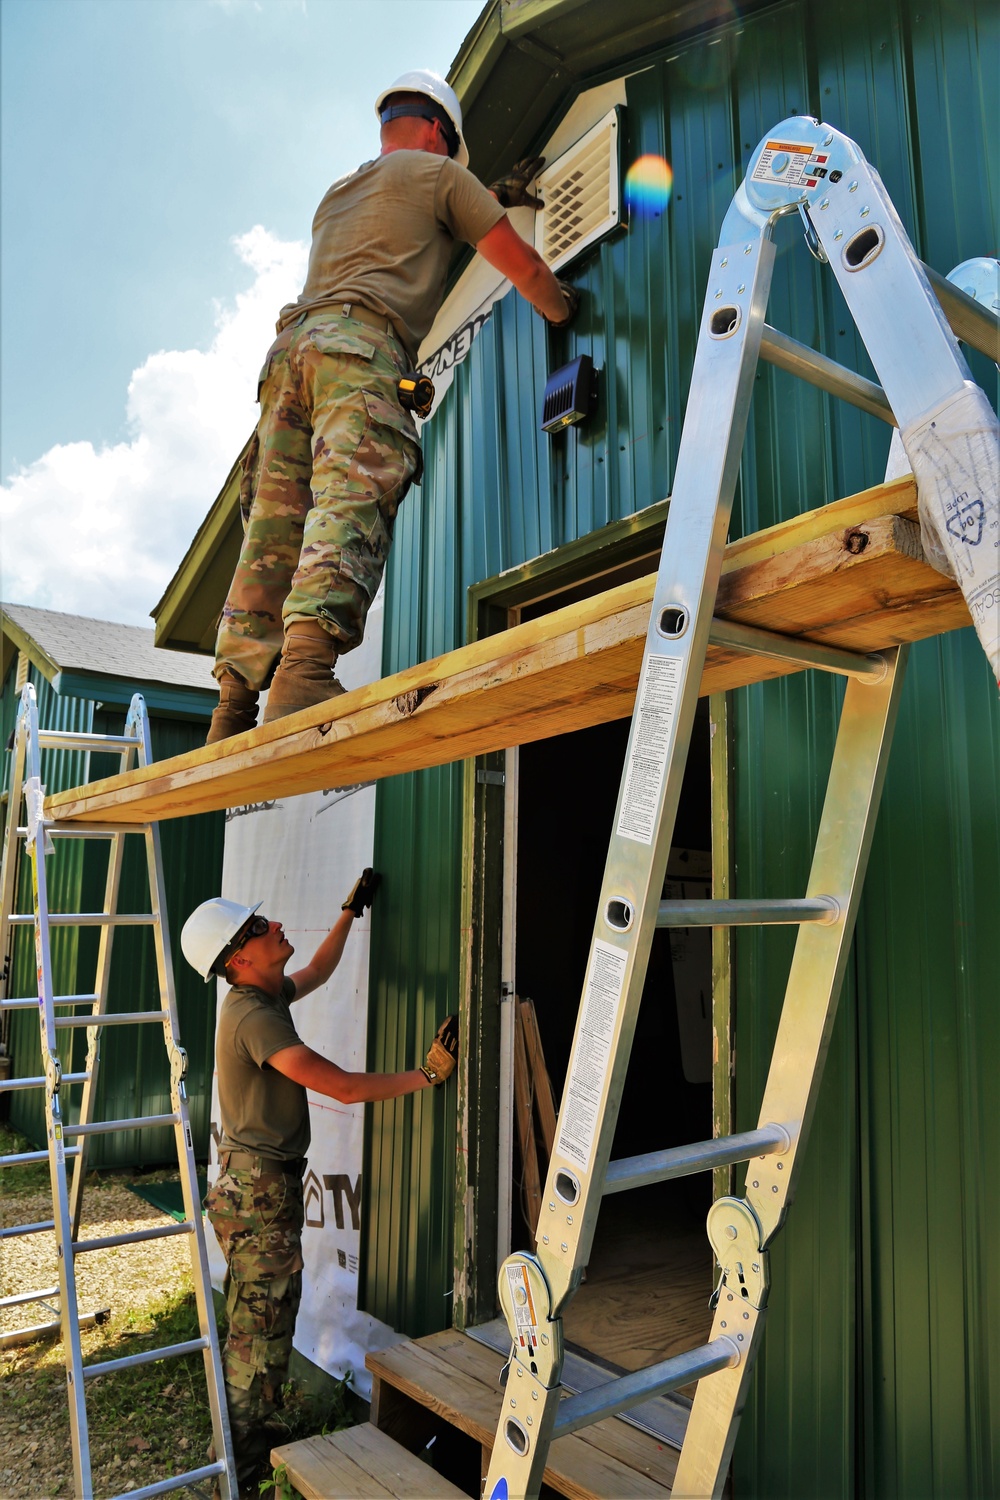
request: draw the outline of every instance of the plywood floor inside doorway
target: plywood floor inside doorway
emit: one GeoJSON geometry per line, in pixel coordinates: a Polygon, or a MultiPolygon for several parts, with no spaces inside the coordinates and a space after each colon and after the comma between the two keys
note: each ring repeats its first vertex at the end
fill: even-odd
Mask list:
{"type": "Polygon", "coordinates": [[[706,1342],[713,1318],[708,1304],[713,1288],[713,1255],[706,1236],[704,1213],[680,1196],[681,1184],[665,1184],[655,1188],[610,1197],[604,1202],[586,1279],[564,1314],[565,1338],[578,1349],[627,1371],[639,1369],[706,1342]]]}

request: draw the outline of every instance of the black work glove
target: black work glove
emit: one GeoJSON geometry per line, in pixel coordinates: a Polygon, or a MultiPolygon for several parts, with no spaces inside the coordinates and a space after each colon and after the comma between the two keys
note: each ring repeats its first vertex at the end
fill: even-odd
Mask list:
{"type": "Polygon", "coordinates": [[[533,156],[521,160],[506,175],[490,185],[490,190],[504,208],[527,206],[537,211],[543,207],[542,199],[528,192],[528,186],[541,170],[546,159],[542,156],[533,156]]]}
{"type": "MultiPolygon", "coordinates": [[[[579,310],[581,299],[580,292],[570,283],[557,278],[557,282],[566,307],[566,314],[564,318],[557,320],[551,319],[545,313],[538,312],[551,327],[565,327],[571,322],[579,310]]],[[[540,311],[536,307],[534,311],[540,311]]]]}
{"type": "Polygon", "coordinates": [[[381,881],[381,875],[370,868],[366,868],[355,883],[346,899],[342,905],[342,911],[351,910],[356,917],[361,917],[366,908],[371,906],[375,893],[381,881]]]}
{"type": "Polygon", "coordinates": [[[422,1071],[432,1084],[437,1086],[445,1081],[455,1069],[458,1051],[458,1019],[456,1015],[451,1015],[441,1024],[429,1049],[424,1063],[420,1065],[422,1071]]]}

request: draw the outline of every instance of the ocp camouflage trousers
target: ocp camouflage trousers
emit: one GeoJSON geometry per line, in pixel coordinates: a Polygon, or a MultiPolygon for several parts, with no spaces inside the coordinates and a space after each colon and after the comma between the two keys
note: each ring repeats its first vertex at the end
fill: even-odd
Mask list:
{"type": "Polygon", "coordinates": [[[260,419],[244,461],[240,492],[246,537],[223,612],[217,639],[215,675],[232,668],[255,690],[267,686],[280,653],[285,625],[296,620],[319,620],[336,641],[339,654],[361,643],[368,611],[380,583],[399,506],[421,466],[420,450],[413,419],[398,404],[397,381],[408,362],[395,334],[325,311],[312,315],[271,347],[259,380],[260,419]]]}
{"type": "Polygon", "coordinates": [[[235,1169],[222,1173],[205,1198],[206,1209],[227,1262],[226,1299],[229,1327],[222,1358],[227,1400],[238,1472],[248,1474],[267,1453],[272,1439],[262,1426],[281,1403],[281,1391],[286,1379],[302,1285],[301,1233],[304,1215],[301,1179],[291,1174],[235,1169]]]}

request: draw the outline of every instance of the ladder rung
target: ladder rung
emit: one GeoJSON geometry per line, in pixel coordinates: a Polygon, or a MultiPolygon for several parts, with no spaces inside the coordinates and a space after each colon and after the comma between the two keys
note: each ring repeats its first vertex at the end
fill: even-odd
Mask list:
{"type": "Polygon", "coordinates": [[[779,1124],[769,1124],[755,1130],[610,1162],[607,1169],[603,1191],[605,1196],[634,1188],[748,1160],[758,1155],[783,1154],[791,1145],[789,1133],[779,1124]]]}
{"type": "MultiPolygon", "coordinates": [[[[0,1157],[0,1168],[11,1166],[24,1165],[48,1161],[50,1155],[46,1149],[0,1157]]],[[[64,1158],[69,1159],[80,1154],[81,1147],[70,1147],[64,1150],[64,1158]]]]}
{"type": "MultiPolygon", "coordinates": [[[[115,913],[50,913],[47,918],[47,922],[50,927],[139,926],[156,924],[157,919],[153,914],[115,913]]],[[[24,926],[33,925],[35,921],[34,914],[12,914],[8,920],[12,926],[24,926]]]]}
{"type": "Polygon", "coordinates": [[[749,925],[799,924],[809,922],[832,924],[840,918],[841,906],[835,897],[821,896],[817,898],[741,900],[667,900],[659,904],[656,924],[658,928],[709,926],[731,927],[749,925]]]}
{"type": "MultiPolygon", "coordinates": [[[[0,1335],[0,1348],[9,1347],[32,1342],[51,1335],[55,1335],[61,1333],[61,1321],[57,1319],[46,1323],[26,1326],[0,1335]]],[[[97,1311],[79,1314],[75,1321],[78,1328],[89,1327],[105,1323],[110,1318],[110,1307],[97,1311]]]]}
{"type": "Polygon", "coordinates": [[[802,379],[895,426],[895,417],[882,387],[765,323],[760,348],[760,358],[802,379]]]}
{"type": "MultiPolygon", "coordinates": [[[[54,997],[52,1003],[54,1007],[69,1007],[84,1004],[94,1005],[99,997],[95,994],[54,997]]],[[[28,997],[11,1000],[0,1001],[0,1010],[14,1010],[37,1009],[40,1003],[37,997],[28,997]]]]}
{"type": "MultiPolygon", "coordinates": [[[[0,1094],[30,1088],[45,1088],[47,1081],[45,1077],[30,1077],[7,1080],[0,1082],[0,1094]]],[[[60,1081],[61,1085],[87,1082],[90,1076],[89,1072],[63,1074],[60,1081]]]]}
{"type": "Polygon", "coordinates": [[[0,1308],[8,1308],[40,1301],[47,1301],[60,1295],[60,1288],[56,1286],[33,1292],[17,1294],[0,1298],[0,1308]]]}
{"type": "MultiPolygon", "coordinates": [[[[144,833],[148,830],[149,824],[76,823],[59,821],[45,822],[44,831],[54,837],[89,839],[109,838],[121,834],[144,833]]],[[[27,826],[18,826],[17,836],[22,839],[27,837],[28,831],[27,826]]]]}
{"type": "Polygon", "coordinates": [[[759,629],[716,617],[712,620],[709,639],[713,645],[796,663],[837,674],[882,681],[888,669],[885,659],[878,654],[865,655],[778,633],[759,629]]]}
{"type": "Polygon", "coordinates": [[[218,1475],[225,1471],[225,1463],[218,1461],[201,1467],[137,1489],[119,1493],[118,1500],[152,1500],[152,1498],[218,1475]]]}
{"type": "Polygon", "coordinates": [[[106,1013],[69,1017],[56,1018],[55,1022],[56,1028],[84,1028],[92,1025],[105,1026],[159,1022],[169,1019],[169,1012],[165,1011],[146,1012],[106,1013]]]}
{"type": "Polygon", "coordinates": [[[10,1238],[53,1230],[55,1226],[53,1220],[39,1222],[2,1228],[0,1228],[0,1239],[10,1238]]]}
{"type": "Polygon", "coordinates": [[[60,749],[120,752],[125,749],[139,748],[141,742],[132,737],[92,734],[76,731],[40,730],[38,736],[39,746],[43,749],[60,749]]]}
{"type": "Polygon", "coordinates": [[[724,1336],[706,1345],[563,1400],[559,1406],[552,1435],[554,1440],[630,1408],[656,1396],[664,1394],[720,1370],[738,1365],[741,1357],[736,1340],[724,1336]]]}
{"type": "Polygon", "coordinates": [[[955,335],[967,344],[977,349],[995,362],[1000,358],[1000,318],[990,309],[969,296],[946,277],[925,263],[920,263],[929,280],[936,297],[955,335]]]}
{"type": "Polygon", "coordinates": [[[203,1337],[193,1340],[142,1352],[116,1359],[83,1366],[82,1373],[85,1379],[107,1374],[168,1358],[181,1357],[203,1350],[208,1347],[208,1339],[203,1337]]]}
{"type": "Polygon", "coordinates": [[[176,1124],[181,1117],[176,1112],[121,1120],[100,1122],[83,1125],[64,1126],[64,1134],[66,1138],[103,1134],[132,1129],[146,1128],[155,1126],[176,1124]]]}
{"type": "Polygon", "coordinates": [[[174,1223],[164,1226],[74,1242],[72,1247],[74,1255],[112,1247],[191,1233],[194,1226],[189,1220],[182,1223],[174,1223]]]}

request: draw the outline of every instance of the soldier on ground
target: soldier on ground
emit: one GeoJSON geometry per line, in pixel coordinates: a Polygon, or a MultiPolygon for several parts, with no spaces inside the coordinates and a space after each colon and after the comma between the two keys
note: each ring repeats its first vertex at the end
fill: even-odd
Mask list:
{"type": "Polygon", "coordinates": [[[217,1027],[216,1056],[220,1118],[219,1173],[205,1204],[227,1263],[226,1296],[229,1325],[222,1364],[240,1489],[256,1478],[278,1434],[267,1422],[279,1405],[287,1374],[302,1283],[303,1178],[310,1135],[307,1089],[349,1103],[389,1100],[443,1083],[456,1067],[458,1022],[451,1016],[440,1026],[423,1063],[412,1070],[385,1074],[347,1071],[300,1041],[288,1007],[327,981],[339,963],[353,922],[370,905],[380,877],[368,868],[352,889],[335,924],[304,968],[286,976],[285,967],[295,951],[280,923],[258,914],[259,902],[250,908],[218,897],[205,902],[190,915],[181,932],[181,946],[188,961],[207,980],[225,976],[231,987],[223,1002],[217,1027]]]}
{"type": "Polygon", "coordinates": [[[455,241],[470,243],[554,326],[569,322],[580,300],[574,288],[556,279],[537,252],[511,227],[506,208],[542,204],[528,189],[544,159],[528,158],[488,190],[469,172],[459,101],[445,80],[424,69],[403,74],[375,103],[381,131],[381,154],[332,186],[316,211],[306,285],[296,302],[285,306],[259,379],[260,420],[244,459],[240,494],[247,535],[220,622],[214,670],[221,692],[208,737],[209,744],[254,727],[259,690],[270,687],[264,720],[276,719],[345,691],[333,675],[337,657],[362,642],[368,610],[381,580],[399,505],[422,471],[421,453],[413,416],[400,402],[398,382],[415,364],[417,351],[443,301],[447,273],[455,241]]]}

